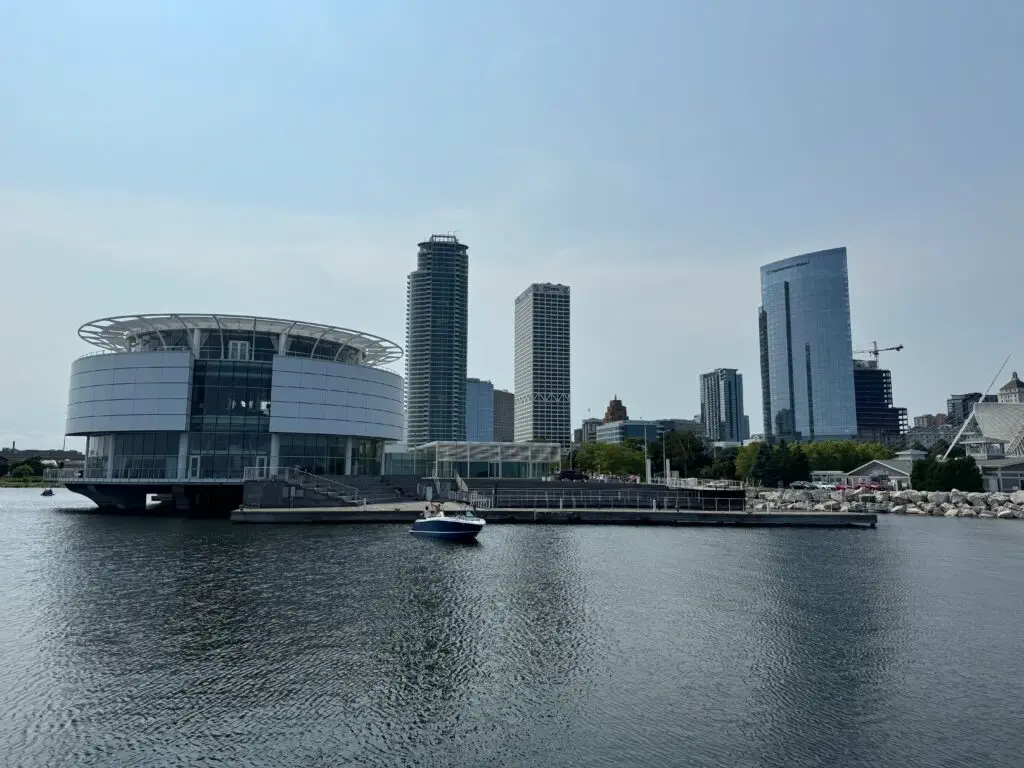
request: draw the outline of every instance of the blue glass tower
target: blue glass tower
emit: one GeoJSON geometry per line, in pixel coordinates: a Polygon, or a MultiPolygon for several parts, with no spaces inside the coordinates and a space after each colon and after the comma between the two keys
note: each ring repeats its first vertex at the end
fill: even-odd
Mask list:
{"type": "Polygon", "coordinates": [[[846,248],[835,248],[785,259],[760,267],[762,304],[759,315],[765,436],[777,439],[808,441],[830,439],[851,439],[857,435],[857,422],[853,367],[846,248]]]}

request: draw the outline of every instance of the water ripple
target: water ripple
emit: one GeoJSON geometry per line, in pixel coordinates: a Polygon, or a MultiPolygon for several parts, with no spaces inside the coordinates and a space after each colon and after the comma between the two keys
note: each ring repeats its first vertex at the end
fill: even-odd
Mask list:
{"type": "Polygon", "coordinates": [[[1019,765],[1022,666],[1015,637],[1024,602],[1024,526],[978,521],[886,519],[878,531],[771,531],[519,526],[490,526],[477,547],[413,540],[401,526],[247,527],[218,522],[118,518],[56,512],[51,502],[19,491],[0,491],[0,659],[0,764],[23,766],[168,766],[636,766],[921,768],[1019,765]]]}

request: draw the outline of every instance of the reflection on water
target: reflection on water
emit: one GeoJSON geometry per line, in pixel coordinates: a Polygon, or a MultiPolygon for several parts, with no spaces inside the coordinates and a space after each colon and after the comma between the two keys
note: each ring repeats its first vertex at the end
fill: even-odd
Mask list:
{"type": "Polygon", "coordinates": [[[417,540],[402,526],[234,526],[222,521],[122,518],[56,512],[67,500],[0,491],[0,582],[4,620],[0,625],[0,752],[7,766],[298,766],[321,765],[668,766],[1016,766],[1024,741],[1017,726],[1022,678],[1016,627],[1024,602],[1024,526],[1004,521],[885,519],[877,531],[768,531],[491,525],[476,546],[417,540]]]}

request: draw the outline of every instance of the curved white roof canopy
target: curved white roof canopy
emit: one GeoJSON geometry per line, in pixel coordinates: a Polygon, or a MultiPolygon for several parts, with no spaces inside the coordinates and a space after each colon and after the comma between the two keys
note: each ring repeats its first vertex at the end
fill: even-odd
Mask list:
{"type": "Polygon", "coordinates": [[[165,349],[180,348],[166,343],[165,336],[171,332],[187,331],[188,346],[198,356],[199,350],[194,348],[191,330],[240,333],[265,333],[309,340],[313,342],[308,354],[289,351],[289,356],[323,357],[315,352],[320,342],[339,345],[338,355],[346,348],[358,350],[362,364],[375,367],[395,362],[402,357],[403,351],[398,344],[378,336],[350,329],[314,323],[267,317],[215,314],[185,314],[175,313],[116,316],[91,321],[81,326],[77,333],[82,339],[99,348],[115,352],[130,352],[136,350],[142,339],[156,336],[165,349]]]}

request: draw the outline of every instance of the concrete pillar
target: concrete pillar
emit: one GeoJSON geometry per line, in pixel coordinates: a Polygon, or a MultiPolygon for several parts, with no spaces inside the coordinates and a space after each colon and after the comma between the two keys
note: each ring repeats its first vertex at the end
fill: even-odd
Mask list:
{"type": "Polygon", "coordinates": [[[115,442],[115,435],[111,434],[108,437],[109,442],[107,456],[107,460],[106,479],[112,479],[113,475],[114,461],[115,456],[114,452],[115,442]]]}
{"type": "Polygon", "coordinates": [[[283,355],[286,353],[287,345],[288,334],[283,332],[279,334],[277,354],[283,355]]]}
{"type": "Polygon", "coordinates": [[[280,451],[280,439],[279,434],[275,433],[271,434],[269,465],[269,473],[272,475],[279,471],[280,451]]]}
{"type": "Polygon", "coordinates": [[[184,479],[187,474],[188,446],[188,432],[182,432],[179,436],[179,442],[177,460],[177,479],[184,479]]]}
{"type": "Polygon", "coordinates": [[[353,437],[346,437],[345,454],[345,475],[352,475],[352,465],[353,443],[353,437]]]}
{"type": "Polygon", "coordinates": [[[192,330],[192,345],[193,351],[196,357],[200,357],[201,341],[201,330],[197,328],[192,330]]]}

